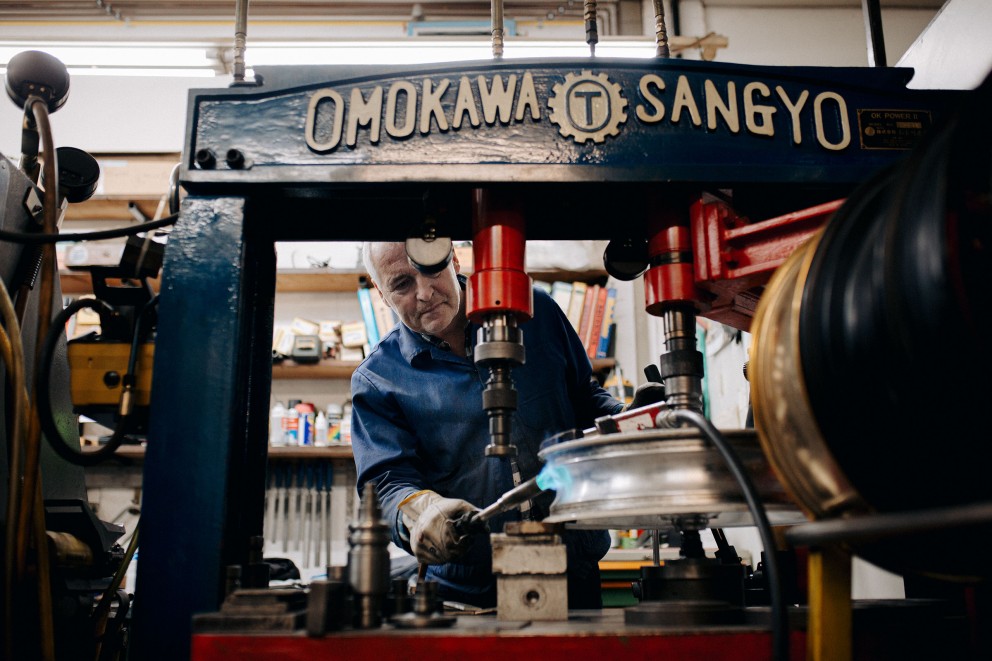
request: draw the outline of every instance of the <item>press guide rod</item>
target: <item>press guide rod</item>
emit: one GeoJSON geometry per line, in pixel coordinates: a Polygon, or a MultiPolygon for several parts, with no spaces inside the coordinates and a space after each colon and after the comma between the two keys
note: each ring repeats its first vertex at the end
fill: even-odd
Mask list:
{"type": "Polygon", "coordinates": [[[492,50],[494,59],[501,59],[503,55],[504,21],[503,20],[503,4],[502,0],[492,0],[491,5],[492,50]]]}
{"type": "Polygon", "coordinates": [[[233,66],[233,78],[234,82],[244,82],[246,72],[245,58],[248,6],[250,0],[237,0],[235,19],[235,40],[233,66]]]}

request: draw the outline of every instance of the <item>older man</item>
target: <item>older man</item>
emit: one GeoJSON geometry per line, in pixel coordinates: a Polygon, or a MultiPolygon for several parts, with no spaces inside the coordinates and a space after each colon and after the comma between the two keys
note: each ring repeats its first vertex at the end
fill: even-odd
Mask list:
{"type": "MultiPolygon", "coordinates": [[[[489,540],[460,537],[452,525],[462,514],[490,504],[505,492],[540,472],[538,453],[542,441],[564,430],[589,428],[597,416],[619,412],[624,406],[600,387],[592,377],[590,362],[572,326],[553,299],[537,289],[534,293],[534,318],[521,324],[526,350],[526,362],[511,373],[520,403],[512,421],[512,440],[519,452],[513,460],[486,457],[483,450],[489,441],[489,420],[482,406],[482,393],[488,374],[474,363],[471,355],[478,327],[466,319],[463,277],[456,257],[442,272],[427,276],[410,265],[403,243],[368,243],[363,246],[363,262],[378,292],[402,322],[385,336],[352,376],[352,439],[358,471],[358,488],[373,480],[395,543],[430,565],[427,578],[438,581],[442,598],[488,608],[496,603],[489,540]]],[[[598,562],[610,546],[606,531],[566,531],[570,608],[601,608],[598,562]]],[[[534,500],[525,516],[537,519],[547,516],[550,493],[534,500]]],[[[489,521],[494,533],[522,515],[515,511],[489,521]]]]}

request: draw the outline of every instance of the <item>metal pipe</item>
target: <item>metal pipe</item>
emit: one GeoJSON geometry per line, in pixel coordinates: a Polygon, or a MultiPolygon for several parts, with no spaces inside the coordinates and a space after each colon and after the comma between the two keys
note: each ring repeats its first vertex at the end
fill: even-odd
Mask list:
{"type": "Polygon", "coordinates": [[[861,0],[864,14],[867,43],[868,66],[887,67],[880,4],[880,0],[861,0]]]}
{"type": "Polygon", "coordinates": [[[590,48],[590,56],[595,56],[595,48],[598,41],[598,29],[597,2],[594,0],[589,0],[584,3],[584,14],[586,38],[586,42],[590,48]]]}
{"type": "Polygon", "coordinates": [[[503,5],[502,0],[492,0],[491,5],[491,21],[492,43],[492,51],[494,59],[501,59],[503,55],[504,23],[503,14],[503,5]]]}
{"type": "Polygon", "coordinates": [[[245,57],[247,30],[247,21],[249,0],[237,0],[235,19],[235,37],[233,71],[233,78],[234,82],[243,82],[245,78],[245,57]]]}
{"type": "Polygon", "coordinates": [[[664,5],[663,0],[653,0],[655,17],[656,56],[660,58],[669,58],[671,55],[668,39],[664,5]]]}

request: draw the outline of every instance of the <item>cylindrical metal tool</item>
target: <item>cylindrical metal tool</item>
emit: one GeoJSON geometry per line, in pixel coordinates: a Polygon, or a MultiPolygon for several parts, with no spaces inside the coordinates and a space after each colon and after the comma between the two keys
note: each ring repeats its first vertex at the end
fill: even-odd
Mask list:
{"type": "Polygon", "coordinates": [[[532,281],[524,269],[525,239],[523,218],[515,199],[503,191],[480,189],[473,195],[473,251],[474,271],[469,280],[466,297],[466,311],[470,320],[481,325],[474,354],[476,362],[491,371],[483,395],[483,406],[489,416],[491,442],[486,449],[486,456],[511,457],[517,453],[511,441],[510,419],[516,407],[516,394],[510,375],[511,367],[525,362],[523,335],[516,325],[533,317],[533,300],[532,281]]]}
{"type": "Polygon", "coordinates": [[[362,629],[377,628],[383,623],[382,606],[389,589],[390,567],[388,548],[389,538],[388,525],[383,521],[374,483],[365,483],[359,514],[359,520],[350,526],[350,547],[348,559],[348,576],[355,602],[355,626],[362,629]]]}

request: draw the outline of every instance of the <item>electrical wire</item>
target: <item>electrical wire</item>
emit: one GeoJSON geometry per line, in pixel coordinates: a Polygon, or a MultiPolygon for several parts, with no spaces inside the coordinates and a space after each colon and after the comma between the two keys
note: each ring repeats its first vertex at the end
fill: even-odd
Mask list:
{"type": "Polygon", "coordinates": [[[0,239],[17,243],[34,244],[52,244],[62,242],[93,241],[125,237],[162,228],[174,224],[179,219],[179,214],[171,214],[160,219],[147,222],[134,226],[89,232],[58,234],[13,232],[0,230],[0,239]]]}
{"type": "Polygon", "coordinates": [[[0,330],[0,347],[14,397],[11,428],[12,432],[9,445],[8,496],[5,532],[4,561],[4,644],[5,658],[11,658],[13,634],[13,588],[15,573],[15,543],[19,505],[19,487],[21,480],[21,450],[23,442],[25,418],[28,411],[28,399],[25,380],[22,336],[13,302],[5,285],[0,278],[0,316],[4,320],[0,330]]]}
{"type": "MultiPolygon", "coordinates": [[[[29,426],[25,448],[23,481],[19,512],[21,528],[18,532],[17,562],[21,563],[26,556],[28,534],[21,535],[22,531],[33,529],[35,549],[38,561],[36,586],[38,598],[38,615],[42,659],[54,659],[54,619],[47,559],[47,543],[41,484],[40,457],[40,429],[33,419],[29,426]]],[[[56,235],[59,208],[58,191],[59,173],[57,153],[51,128],[47,103],[38,96],[30,96],[25,104],[25,113],[33,117],[41,138],[45,187],[43,198],[43,234],[56,235]]],[[[51,322],[56,272],[54,242],[43,246],[40,268],[41,278],[39,293],[36,338],[46,337],[51,322]]],[[[32,410],[37,413],[38,385],[36,378],[33,384],[32,410]]],[[[41,353],[41,345],[35,344],[35,365],[41,353]]]]}
{"type": "Polygon", "coordinates": [[[121,584],[136,551],[138,544],[138,538],[140,518],[136,523],[124,557],[121,563],[104,592],[92,616],[94,623],[94,633],[96,640],[96,649],[95,658],[99,659],[101,655],[102,640],[105,633],[107,619],[109,615],[110,606],[114,596],[121,584]]]}
{"type": "Polygon", "coordinates": [[[789,657],[789,629],[788,614],[785,608],[783,587],[775,544],[770,523],[752,482],[736,453],[725,438],[708,419],[696,411],[685,409],[672,409],[662,414],[668,418],[689,423],[697,427],[717,449],[724,459],[731,473],[740,486],[766,552],[765,564],[771,604],[772,617],[773,659],[780,661],[787,661],[789,657]]]}
{"type": "Polygon", "coordinates": [[[80,310],[86,308],[95,310],[104,320],[113,314],[113,309],[101,299],[84,298],[74,301],[58,314],[42,345],[41,356],[37,364],[36,382],[38,383],[38,417],[41,428],[52,447],[60,457],[76,465],[88,466],[98,463],[113,454],[123,440],[124,433],[123,424],[118,424],[108,444],[96,452],[83,452],[72,449],[56,425],[53,416],[49,388],[51,365],[56,346],[64,331],[67,321],[80,310]]]}
{"type": "Polygon", "coordinates": [[[51,401],[47,386],[50,379],[51,365],[57,343],[61,337],[68,320],[83,308],[93,309],[104,318],[113,314],[113,309],[101,299],[78,299],[65,308],[54,320],[51,329],[44,342],[37,369],[36,381],[44,387],[39,387],[38,420],[52,448],[65,460],[77,465],[91,466],[110,458],[125,440],[132,409],[125,400],[133,391],[138,356],[142,337],[142,324],[158,303],[158,294],[143,306],[136,319],[131,341],[127,369],[122,380],[121,415],[108,443],[98,450],[90,452],[77,451],[65,440],[54,421],[51,401]]]}

